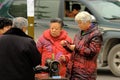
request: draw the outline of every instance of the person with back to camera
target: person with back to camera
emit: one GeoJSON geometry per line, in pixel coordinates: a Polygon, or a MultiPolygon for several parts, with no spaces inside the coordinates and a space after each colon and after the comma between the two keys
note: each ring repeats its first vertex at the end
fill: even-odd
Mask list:
{"type": "Polygon", "coordinates": [[[11,28],[12,26],[12,20],[6,18],[0,17],[0,35],[1,35],[11,28]]]}
{"type": "Polygon", "coordinates": [[[72,11],[71,12],[67,11],[66,12],[66,16],[69,17],[74,18],[75,17],[78,12],[79,14],[79,12],[81,8],[79,4],[73,4],[72,7],[72,11]]]}
{"type": "Polygon", "coordinates": [[[39,52],[33,39],[29,36],[25,34],[25,33],[27,29],[28,23],[27,19],[26,19],[22,17],[17,17],[13,19],[13,25],[11,29],[10,29],[6,32],[0,37],[0,46],[1,44],[0,49],[0,80],[35,80],[34,73],[34,67],[41,63],[41,57],[39,52]]]}
{"type": "MultiPolygon", "coordinates": [[[[65,77],[66,71],[66,66],[68,62],[71,55],[70,52],[66,51],[67,50],[63,48],[60,43],[62,41],[60,40],[65,40],[69,42],[70,43],[72,43],[72,39],[70,38],[65,30],[63,30],[63,21],[59,18],[53,18],[55,19],[51,19],[50,23],[49,27],[50,25],[49,29],[45,30],[41,36],[40,34],[40,38],[39,36],[37,43],[37,47],[39,51],[42,55],[42,65],[40,66],[45,66],[45,63],[47,59],[52,59],[54,56],[54,60],[58,61],[61,63],[60,67],[61,65],[59,72],[60,70],[59,74],[61,77],[65,77]]],[[[36,77],[39,77],[43,74],[36,74],[36,77]]]]}
{"type": "Polygon", "coordinates": [[[97,72],[97,60],[98,54],[100,50],[102,43],[102,35],[97,26],[97,25],[91,22],[93,20],[91,20],[93,16],[91,18],[91,16],[88,12],[82,11],[83,12],[79,12],[75,17],[75,21],[77,22],[80,29],[80,31],[75,35],[73,45],[71,45],[66,41],[62,41],[61,45],[64,46],[65,46],[70,49],[73,50],[73,54],[71,55],[71,59],[68,64],[67,71],[67,72],[66,76],[69,77],[70,80],[96,80],[97,72]]]}

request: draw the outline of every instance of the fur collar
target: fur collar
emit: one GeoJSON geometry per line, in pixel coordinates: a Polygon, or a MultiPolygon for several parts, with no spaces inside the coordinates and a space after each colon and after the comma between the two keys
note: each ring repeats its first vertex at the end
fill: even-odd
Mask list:
{"type": "Polygon", "coordinates": [[[24,33],[21,29],[17,28],[12,28],[5,33],[2,35],[8,35],[8,34],[12,35],[16,35],[26,37],[33,38],[29,36],[24,33]]]}

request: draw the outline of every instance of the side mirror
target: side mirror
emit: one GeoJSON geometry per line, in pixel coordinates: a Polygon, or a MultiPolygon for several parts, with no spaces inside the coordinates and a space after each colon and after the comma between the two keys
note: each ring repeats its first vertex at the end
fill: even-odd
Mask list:
{"type": "Polygon", "coordinates": [[[91,22],[96,23],[96,18],[92,15],[91,14],[91,19],[92,17],[91,22]]]}

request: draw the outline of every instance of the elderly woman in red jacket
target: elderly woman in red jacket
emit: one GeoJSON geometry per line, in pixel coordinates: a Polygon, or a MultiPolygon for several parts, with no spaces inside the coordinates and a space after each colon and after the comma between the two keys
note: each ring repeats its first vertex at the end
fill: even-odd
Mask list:
{"type": "MultiPolygon", "coordinates": [[[[63,30],[62,26],[63,28],[63,23],[61,19],[59,18],[55,18],[54,20],[53,18],[50,22],[50,27],[49,29],[44,31],[42,35],[38,38],[37,45],[37,47],[39,51],[42,55],[42,66],[45,66],[45,63],[47,59],[52,59],[54,56],[54,60],[59,61],[60,63],[61,68],[60,66],[60,71],[59,73],[61,77],[65,77],[66,71],[66,67],[71,55],[70,52],[69,52],[64,48],[63,47],[60,43],[62,40],[65,40],[71,43],[72,43],[72,39],[68,36],[67,32],[64,30],[63,30]]],[[[40,77],[40,74],[37,74],[38,77],[40,77]]]]}
{"type": "Polygon", "coordinates": [[[96,64],[98,54],[100,50],[102,42],[102,36],[99,30],[98,29],[97,25],[92,23],[91,21],[92,19],[91,15],[87,12],[83,11],[84,12],[79,12],[75,17],[75,21],[77,22],[80,29],[80,31],[75,35],[74,40],[74,44],[72,45],[68,44],[70,43],[66,41],[62,41],[62,44],[65,48],[65,46],[70,49],[73,50],[73,53],[71,57],[71,61],[68,63],[67,78],[68,76],[70,80],[96,80],[96,74],[97,62],[96,64]]]}

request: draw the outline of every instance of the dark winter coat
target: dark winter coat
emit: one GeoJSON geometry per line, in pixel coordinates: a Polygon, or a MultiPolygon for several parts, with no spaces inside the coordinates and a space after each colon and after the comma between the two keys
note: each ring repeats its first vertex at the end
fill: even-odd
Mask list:
{"type": "Polygon", "coordinates": [[[37,49],[36,46],[36,45],[33,39],[32,39],[28,36],[21,30],[17,28],[12,28],[9,30],[4,34],[0,37],[0,80],[34,80],[34,72],[33,68],[37,65],[41,63],[41,59],[40,54],[37,49]]]}
{"type": "Polygon", "coordinates": [[[81,31],[80,29],[79,33],[77,33],[74,39],[75,49],[73,54],[72,57],[71,61],[69,62],[68,69],[67,74],[68,72],[67,76],[70,76],[70,80],[95,80],[96,78],[96,74],[97,62],[96,64],[98,54],[100,50],[102,42],[102,36],[100,32],[96,26],[92,24],[90,27],[90,29],[83,33],[82,29],[81,31]]]}

